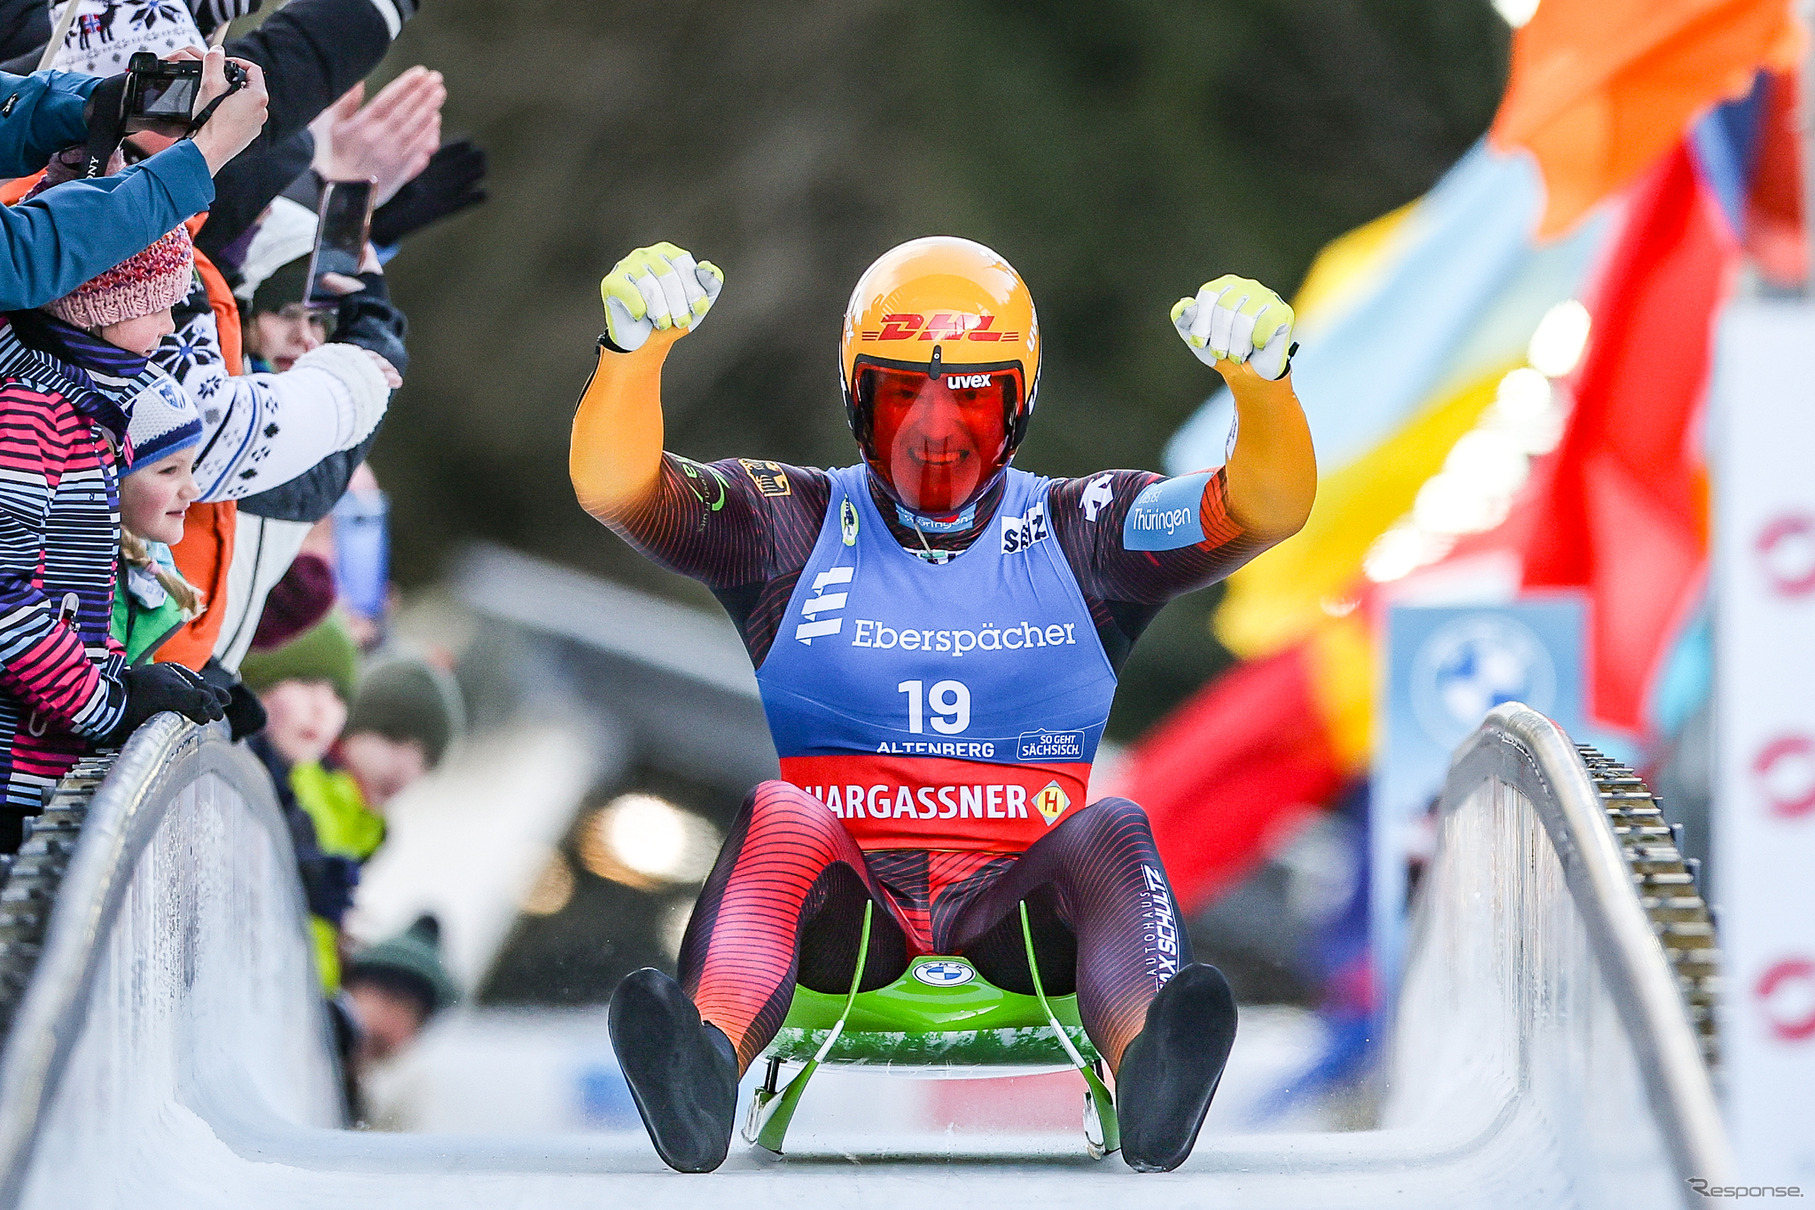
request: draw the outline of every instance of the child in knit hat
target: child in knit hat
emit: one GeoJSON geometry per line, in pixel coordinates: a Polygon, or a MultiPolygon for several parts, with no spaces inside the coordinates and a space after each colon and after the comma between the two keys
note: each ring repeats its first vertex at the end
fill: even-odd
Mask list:
{"type": "MultiPolygon", "coordinates": [[[[148,358],[165,336],[175,329],[171,310],[188,296],[194,281],[194,248],[188,228],[180,225],[147,248],[79,286],[76,290],[45,305],[43,310],[70,325],[141,358],[148,358]]],[[[38,184],[26,196],[27,200],[56,185],[75,178],[81,170],[80,149],[53,156],[38,184]]],[[[118,172],[125,162],[117,150],[108,166],[110,172],[118,172]]]]}
{"type": "Polygon", "coordinates": [[[320,761],[339,737],[358,682],[358,652],[341,619],[331,613],[324,621],[275,650],[250,653],[239,668],[245,684],[257,694],[269,717],[262,743],[274,752],[274,774],[287,778],[291,766],[320,761]]]}
{"type": "Polygon", "coordinates": [[[354,952],[344,971],[342,1004],[357,1032],[352,1057],[360,1070],[390,1058],[413,1042],[432,1018],[458,1002],[461,993],[442,962],[439,921],[431,913],[420,916],[407,931],[354,952]]]}
{"type": "MultiPolygon", "coordinates": [[[[127,455],[120,484],[122,572],[116,586],[111,625],[112,636],[126,647],[128,664],[148,661],[159,645],[205,606],[202,595],[178,574],[168,548],[182,539],[186,509],[199,495],[191,473],[202,432],[199,412],[185,388],[162,374],[134,401],[127,423],[127,455]]],[[[188,228],[178,226],[154,244],[42,308],[60,321],[136,356],[146,358],[173,329],[172,308],[189,294],[194,278],[194,251],[188,228]]],[[[33,194],[69,178],[74,171],[67,157],[54,158],[33,194]]]]}
{"type": "Polygon", "coordinates": [[[342,916],[351,905],[359,865],[383,839],[383,821],[360,811],[337,812],[315,792],[324,777],[319,764],[341,732],[358,682],[358,652],[338,615],[330,614],[325,620],[278,648],[248,654],[240,669],[246,685],[256,693],[267,714],[266,729],[247,740],[248,750],[263,763],[271,778],[294,843],[311,916],[310,924],[319,977],[330,995],[339,987],[342,916]]]}
{"type": "Polygon", "coordinates": [[[128,664],[150,659],[160,644],[205,607],[205,595],[180,576],[169,548],[182,540],[187,509],[200,495],[192,473],[202,432],[200,414],[191,396],[173,381],[165,380],[136,399],[128,430],[135,460],[120,482],[122,571],[116,591],[112,627],[113,636],[125,647],[128,664]]]}
{"type": "Polygon", "coordinates": [[[166,335],[173,331],[172,308],[189,294],[193,273],[193,246],[188,230],[180,226],[149,247],[43,308],[60,320],[141,357],[149,357],[166,335]]]}
{"type": "Polygon", "coordinates": [[[427,660],[410,655],[393,655],[374,664],[364,675],[333,755],[351,776],[367,806],[381,815],[393,798],[439,765],[451,743],[458,739],[464,727],[464,704],[452,675],[427,660]]]}

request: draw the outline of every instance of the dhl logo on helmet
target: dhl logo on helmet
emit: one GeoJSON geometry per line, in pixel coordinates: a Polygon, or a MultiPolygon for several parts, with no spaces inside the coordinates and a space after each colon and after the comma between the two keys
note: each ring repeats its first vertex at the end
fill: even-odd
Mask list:
{"type": "Polygon", "coordinates": [[[937,312],[930,316],[911,312],[896,312],[882,315],[880,329],[861,330],[860,339],[864,341],[896,341],[900,340],[997,342],[1018,340],[1022,334],[1018,331],[995,331],[996,315],[981,315],[958,312],[937,312]]]}

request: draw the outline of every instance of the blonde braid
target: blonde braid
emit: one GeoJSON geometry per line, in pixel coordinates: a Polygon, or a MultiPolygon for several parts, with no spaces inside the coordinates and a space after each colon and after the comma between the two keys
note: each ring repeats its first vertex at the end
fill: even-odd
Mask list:
{"type": "Polygon", "coordinates": [[[142,570],[148,570],[184,612],[185,621],[192,620],[204,611],[206,594],[188,582],[178,572],[157,563],[143,538],[122,527],[121,532],[122,555],[126,562],[142,570]]]}

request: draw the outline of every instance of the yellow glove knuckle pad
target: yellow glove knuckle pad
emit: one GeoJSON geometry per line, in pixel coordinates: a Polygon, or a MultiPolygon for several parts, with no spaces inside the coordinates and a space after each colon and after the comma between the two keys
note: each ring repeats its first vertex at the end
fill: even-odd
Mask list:
{"type": "Polygon", "coordinates": [[[1278,294],[1257,280],[1234,274],[1225,274],[1204,283],[1195,296],[1181,298],[1171,309],[1171,319],[1183,338],[1207,361],[1222,362],[1228,360],[1231,350],[1219,347],[1219,341],[1250,348],[1257,353],[1281,333],[1290,331],[1295,321],[1295,312],[1278,294]],[[1198,314],[1188,326],[1183,320],[1188,310],[1194,306],[1212,308],[1208,318],[1198,314]],[[1207,329],[1208,335],[1198,335],[1207,329]]]}
{"type": "Polygon", "coordinates": [[[601,281],[602,302],[606,303],[615,298],[624,306],[633,320],[643,318],[646,308],[644,297],[631,280],[631,275],[625,270],[625,261],[621,263],[601,281]]]}

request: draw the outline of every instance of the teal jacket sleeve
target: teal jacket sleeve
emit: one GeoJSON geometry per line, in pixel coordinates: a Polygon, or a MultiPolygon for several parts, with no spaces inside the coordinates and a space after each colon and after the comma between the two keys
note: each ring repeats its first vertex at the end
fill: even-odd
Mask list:
{"type": "Polygon", "coordinates": [[[187,139],[113,176],[61,183],[18,205],[0,208],[0,311],[32,309],[69,293],[78,286],[141,251],[192,216],[207,210],[214,197],[213,181],[202,153],[187,139]]]}
{"type": "Polygon", "coordinates": [[[0,71],[0,124],[0,177],[24,176],[43,168],[51,155],[87,140],[87,127],[83,111],[87,98],[101,79],[76,73],[47,71],[19,77],[0,71]]]}

